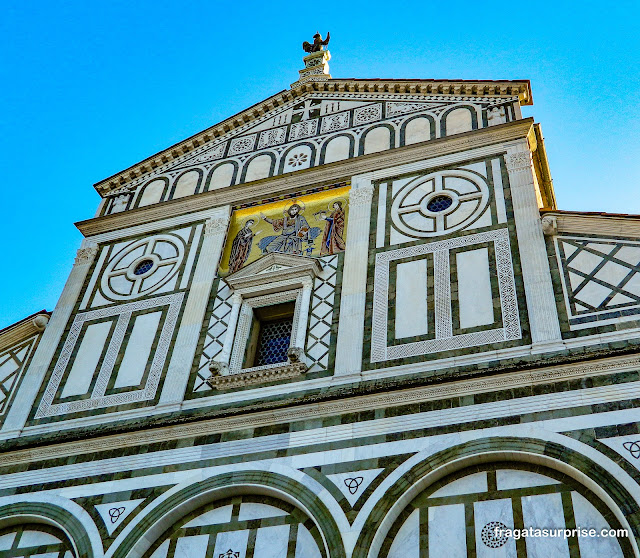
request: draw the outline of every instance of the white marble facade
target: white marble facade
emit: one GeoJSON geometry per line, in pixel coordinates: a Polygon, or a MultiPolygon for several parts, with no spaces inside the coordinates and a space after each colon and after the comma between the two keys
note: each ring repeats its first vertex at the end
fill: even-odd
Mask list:
{"type": "Polygon", "coordinates": [[[640,464],[638,342],[640,231],[542,225],[540,206],[555,203],[545,174],[541,134],[518,109],[525,98],[489,82],[432,85],[424,82],[395,89],[394,83],[363,90],[348,82],[338,91],[307,83],[290,100],[244,116],[228,130],[104,191],[98,218],[78,224],[85,238],[52,320],[0,331],[0,529],[0,555],[24,558],[236,558],[617,557],[640,556],[640,464]],[[222,277],[219,266],[233,211],[349,185],[345,250],[314,258],[289,254],[254,260],[238,272],[222,277]],[[258,309],[285,303],[292,306],[287,362],[243,368],[258,309]],[[255,381],[218,390],[214,374],[240,377],[250,369],[255,381]],[[562,529],[563,536],[517,538],[499,530],[562,529]],[[295,375],[269,379],[263,371],[297,366],[295,375]],[[573,528],[594,528],[599,536],[563,535],[573,528]]]}

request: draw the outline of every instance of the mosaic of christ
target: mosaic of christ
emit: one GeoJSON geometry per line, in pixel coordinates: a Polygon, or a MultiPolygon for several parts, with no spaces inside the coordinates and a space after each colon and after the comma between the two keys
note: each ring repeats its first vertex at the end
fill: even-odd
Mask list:
{"type": "Polygon", "coordinates": [[[221,273],[224,275],[236,272],[265,254],[278,253],[315,257],[335,254],[344,251],[346,238],[346,226],[348,214],[348,187],[344,187],[262,205],[238,210],[234,212],[221,264],[221,273]]]}

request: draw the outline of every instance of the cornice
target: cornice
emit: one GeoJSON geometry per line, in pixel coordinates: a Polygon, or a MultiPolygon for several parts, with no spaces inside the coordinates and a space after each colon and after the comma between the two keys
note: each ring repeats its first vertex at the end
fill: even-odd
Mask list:
{"type": "Polygon", "coordinates": [[[528,137],[533,131],[533,118],[528,118],[509,123],[424,142],[323,165],[295,172],[246,183],[132,210],[78,222],[76,226],[85,237],[171,217],[224,205],[236,205],[275,195],[279,195],[348,180],[355,175],[458,152],[528,137]]]}
{"type": "Polygon", "coordinates": [[[249,108],[142,161],[93,185],[102,196],[128,182],[186,154],[199,147],[220,137],[225,134],[262,116],[269,111],[306,94],[315,92],[384,93],[423,95],[440,95],[502,97],[518,95],[521,105],[533,105],[529,80],[504,80],[500,81],[482,80],[434,80],[430,79],[416,80],[354,79],[331,79],[326,81],[301,84],[289,90],[284,90],[249,108]]]}
{"type": "Polygon", "coordinates": [[[418,388],[393,391],[363,396],[244,414],[239,416],[209,419],[187,424],[161,427],[147,430],[123,433],[84,440],[6,452],[0,455],[0,466],[10,466],[38,461],[150,444],[227,432],[242,429],[263,427],[293,421],[323,418],[345,413],[354,413],[382,408],[415,404],[428,401],[479,394],[584,378],[638,368],[640,364],[640,356],[632,356],[614,358],[542,368],[528,371],[499,374],[418,388]]]}
{"type": "Polygon", "coordinates": [[[601,235],[605,235],[640,238],[640,216],[636,215],[622,215],[598,213],[589,213],[541,210],[543,217],[554,217],[556,224],[556,233],[601,235]]]}
{"type": "Polygon", "coordinates": [[[42,333],[46,327],[51,313],[46,311],[43,311],[32,315],[0,331],[0,351],[3,351],[23,341],[36,334],[42,333]]]}

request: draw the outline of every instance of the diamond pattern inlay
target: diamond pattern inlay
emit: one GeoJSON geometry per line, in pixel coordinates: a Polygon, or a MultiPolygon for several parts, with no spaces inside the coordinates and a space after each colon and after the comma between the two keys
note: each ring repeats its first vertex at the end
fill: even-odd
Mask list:
{"type": "Polygon", "coordinates": [[[214,302],[213,308],[205,338],[204,344],[197,371],[197,377],[194,386],[194,392],[204,391],[212,389],[206,384],[206,380],[211,374],[208,367],[210,360],[218,355],[222,350],[227,329],[228,321],[232,306],[231,301],[232,291],[224,280],[220,280],[218,290],[214,302]]]}
{"type": "Polygon", "coordinates": [[[577,316],[629,306],[636,306],[640,304],[640,245],[624,244],[618,241],[595,242],[589,239],[562,238],[558,240],[561,250],[561,255],[566,279],[565,283],[571,315],[577,316]]]}
{"type": "Polygon", "coordinates": [[[316,372],[328,369],[331,332],[331,326],[334,306],[338,261],[338,255],[322,257],[323,272],[316,278],[312,297],[307,340],[306,353],[310,360],[308,372],[316,372]]]}

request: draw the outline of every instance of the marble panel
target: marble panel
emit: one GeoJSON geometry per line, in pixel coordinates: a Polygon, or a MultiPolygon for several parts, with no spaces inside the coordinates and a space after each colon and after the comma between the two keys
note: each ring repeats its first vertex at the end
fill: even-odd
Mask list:
{"type": "Polygon", "coordinates": [[[280,525],[278,526],[262,527],[257,530],[254,551],[254,556],[262,558],[287,558],[287,554],[290,525],[280,525]]]}
{"type": "Polygon", "coordinates": [[[460,321],[460,328],[468,328],[494,323],[493,299],[491,285],[488,248],[482,248],[456,253],[460,321]]]}
{"type": "Polygon", "coordinates": [[[430,497],[435,498],[450,496],[454,496],[466,494],[486,492],[488,490],[487,483],[487,477],[486,472],[479,472],[477,473],[471,474],[456,480],[442,487],[434,492],[430,497]]]}
{"type": "MultiPolygon", "coordinates": [[[[524,528],[543,529],[564,529],[565,525],[561,493],[552,493],[522,497],[522,504],[524,528]]],[[[527,558],[546,558],[553,556],[557,558],[570,558],[568,542],[565,537],[526,537],[527,558]]]]}
{"type": "Polygon", "coordinates": [[[517,558],[516,544],[514,539],[510,538],[501,546],[493,548],[484,543],[482,539],[482,531],[490,522],[499,522],[509,529],[514,528],[512,505],[511,499],[499,499],[476,502],[474,504],[474,514],[476,549],[476,554],[477,558],[517,558]]]}
{"type": "Polygon", "coordinates": [[[388,558],[420,558],[419,537],[419,517],[420,511],[417,509],[412,512],[398,531],[392,543],[388,554],[388,558]]]}
{"type": "MultiPolygon", "coordinates": [[[[217,534],[215,544],[213,556],[217,557],[225,554],[230,550],[239,553],[239,558],[245,558],[249,534],[249,530],[242,530],[240,531],[220,532],[217,534]]],[[[186,558],[201,558],[194,556],[192,557],[183,557],[186,558]]]]}
{"type": "Polygon", "coordinates": [[[159,311],[140,315],[136,317],[115,381],[115,388],[134,386],[139,385],[142,381],[162,314],[163,313],[159,311]]]}
{"type": "Polygon", "coordinates": [[[178,539],[176,544],[174,556],[173,558],[206,558],[206,553],[209,540],[209,535],[203,535],[188,536],[178,539]]]}
{"type": "Polygon", "coordinates": [[[62,391],[62,397],[82,395],[88,392],[90,386],[106,341],[112,325],[111,321],[90,324],[86,329],[78,350],[62,391]]]}
{"type": "Polygon", "coordinates": [[[322,555],[313,537],[303,524],[298,524],[298,532],[297,536],[295,558],[321,558],[322,555]]]}
{"type": "Polygon", "coordinates": [[[461,558],[467,558],[465,512],[465,508],[464,504],[455,504],[453,505],[437,506],[428,508],[428,529],[429,555],[434,557],[461,558]]]}
{"type": "Polygon", "coordinates": [[[223,506],[210,510],[199,516],[191,520],[184,525],[185,528],[219,524],[223,523],[227,523],[231,521],[233,505],[226,505],[228,506],[223,506]]]}
{"type": "Polygon", "coordinates": [[[395,316],[395,338],[401,338],[422,335],[428,333],[427,280],[427,260],[423,258],[409,262],[397,264],[397,270],[395,316]]]}
{"type": "MultiPolygon", "coordinates": [[[[580,551],[580,558],[622,558],[623,554],[619,544],[615,538],[598,536],[596,537],[580,537],[578,540],[580,551]]],[[[609,525],[600,512],[585,498],[577,492],[571,492],[576,527],[580,528],[595,529],[599,532],[603,529],[608,529],[609,525]]]]}

